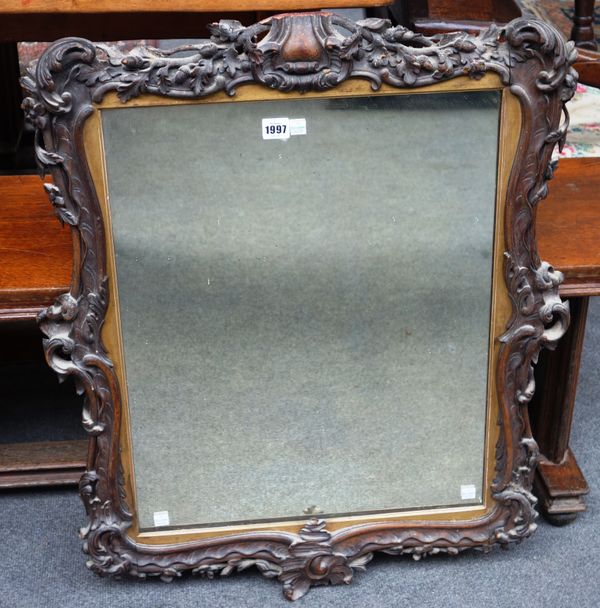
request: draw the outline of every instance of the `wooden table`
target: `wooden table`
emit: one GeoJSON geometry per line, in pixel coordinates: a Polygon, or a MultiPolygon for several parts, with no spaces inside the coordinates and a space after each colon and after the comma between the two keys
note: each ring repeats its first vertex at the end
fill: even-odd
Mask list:
{"type": "MultiPolygon", "coordinates": [[[[207,25],[222,18],[236,19],[246,23],[253,23],[273,13],[290,10],[320,9],[319,0],[238,0],[234,2],[219,0],[80,0],[0,0],[0,169],[13,168],[35,170],[34,164],[26,165],[34,155],[15,155],[14,150],[23,135],[23,119],[17,46],[18,41],[50,41],[65,36],[79,36],[98,41],[149,38],[202,38],[208,35],[207,25]]],[[[70,279],[71,240],[67,228],[61,229],[37,176],[0,176],[0,330],[20,324],[30,327],[40,309],[49,305],[57,295],[68,290],[70,279]]],[[[77,482],[85,467],[88,442],[66,442],[0,445],[0,487],[9,487],[77,482]]],[[[327,7],[374,7],[387,5],[392,0],[330,0],[327,7]]]]}
{"type": "MultiPolygon", "coordinates": [[[[585,480],[568,445],[585,324],[588,296],[600,294],[600,260],[597,244],[600,238],[600,204],[598,200],[600,167],[599,159],[568,159],[562,161],[550,189],[550,198],[539,207],[538,232],[542,257],[554,262],[567,276],[561,293],[571,299],[572,327],[555,352],[542,354],[538,372],[538,390],[531,406],[533,428],[543,454],[543,462],[538,471],[536,485],[542,508],[557,523],[563,523],[585,508],[582,497],[587,491],[585,480]]],[[[200,37],[206,35],[206,24],[224,16],[224,11],[234,11],[227,16],[247,22],[257,21],[258,12],[317,7],[316,0],[244,0],[234,4],[211,0],[200,7],[193,0],[135,0],[126,3],[111,0],[0,0],[0,117],[0,151],[18,137],[21,124],[16,46],[17,40],[50,40],[66,35],[78,35],[97,40],[138,38],[200,37]]],[[[0,286],[0,322],[32,322],[37,310],[49,304],[55,295],[68,289],[70,237],[54,217],[37,177],[0,177],[0,258],[6,278],[0,286]]],[[[446,13],[457,8],[445,0],[435,1],[426,16],[431,21],[440,21],[438,29],[458,28],[446,13]]],[[[389,0],[331,0],[329,7],[375,7],[390,4],[389,0]]],[[[85,461],[84,450],[80,445],[78,468],[60,462],[60,450],[52,457],[57,466],[70,467],[71,481],[77,476],[72,471],[82,470],[85,461]]],[[[13,453],[24,475],[33,473],[26,470],[27,456],[17,455],[13,445],[13,453]]],[[[461,6],[466,19],[483,18],[469,13],[473,5],[463,2],[461,6]]],[[[496,3],[490,1],[484,21],[499,17],[494,12],[496,3]]],[[[36,447],[29,462],[34,468],[42,451],[36,447]]],[[[458,29],[481,29],[477,23],[463,22],[458,29]]],[[[515,3],[506,4],[506,20],[514,15],[515,3]]],[[[424,30],[436,29],[435,25],[422,23],[424,30]]],[[[45,475],[42,471],[35,483],[42,483],[45,475]]],[[[0,465],[0,487],[4,474],[0,465]]],[[[410,0],[412,6],[422,1],[410,0]]]]}
{"type": "MultiPolygon", "coordinates": [[[[561,294],[570,299],[572,319],[571,328],[554,353],[543,353],[538,368],[538,389],[531,406],[532,422],[543,456],[536,480],[536,490],[545,511],[557,524],[572,520],[575,514],[586,507],[582,497],[587,491],[587,484],[569,447],[569,438],[589,295],[600,295],[600,190],[596,184],[600,171],[600,159],[563,159],[550,186],[550,196],[538,209],[538,236],[541,255],[566,274],[561,294]]],[[[70,279],[71,240],[68,228],[59,225],[38,176],[0,176],[0,244],[0,264],[3,270],[0,286],[0,321],[19,320],[33,322],[38,310],[50,304],[56,295],[67,291],[70,279]]],[[[19,463],[23,484],[55,482],[63,471],[63,481],[74,481],[83,469],[86,457],[85,445],[60,445],[53,457],[47,446],[12,446],[13,455],[10,459],[0,451],[0,485],[15,484],[15,462],[19,463]],[[34,469],[45,459],[56,466],[41,467],[37,476],[34,469]],[[28,458],[25,448],[31,448],[28,458]]]]}
{"type": "Polygon", "coordinates": [[[543,514],[556,525],[573,521],[578,512],[585,510],[584,496],[588,491],[588,485],[569,446],[569,442],[585,328],[589,298],[600,293],[600,158],[561,159],[554,179],[550,184],[549,198],[539,205],[537,220],[539,247],[542,258],[550,261],[566,275],[560,293],[569,299],[571,311],[571,326],[555,351],[542,353],[536,372],[537,390],[530,407],[532,426],[542,454],[542,460],[536,474],[535,489],[543,514]]]}
{"type": "MultiPolygon", "coordinates": [[[[67,291],[71,276],[72,241],[69,229],[61,227],[48,200],[40,178],[34,175],[24,176],[0,176],[0,332],[11,348],[1,355],[2,363],[16,360],[43,359],[40,333],[34,330],[37,313],[53,302],[56,296],[67,291]]],[[[88,440],[0,444],[0,487],[17,487],[77,483],[86,465],[88,440]]]]}

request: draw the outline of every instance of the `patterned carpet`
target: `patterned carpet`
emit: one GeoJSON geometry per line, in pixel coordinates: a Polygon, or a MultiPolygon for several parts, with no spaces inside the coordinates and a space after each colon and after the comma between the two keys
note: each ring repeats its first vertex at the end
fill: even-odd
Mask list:
{"type": "MultiPolygon", "coordinates": [[[[569,102],[569,110],[571,117],[570,126],[566,144],[560,157],[600,157],[600,90],[580,84],[574,99],[569,102]]],[[[545,21],[552,23],[568,38],[572,28],[572,16],[574,9],[574,0],[521,0],[524,10],[530,14],[545,21]]],[[[596,34],[600,44],[600,6],[597,1],[596,8],[596,34]]],[[[559,157],[557,149],[554,158],[559,157]]]]}
{"type": "Polygon", "coordinates": [[[577,93],[568,105],[570,116],[570,123],[566,143],[560,155],[555,150],[555,157],[600,157],[600,90],[580,83],[577,87],[577,93]]]}

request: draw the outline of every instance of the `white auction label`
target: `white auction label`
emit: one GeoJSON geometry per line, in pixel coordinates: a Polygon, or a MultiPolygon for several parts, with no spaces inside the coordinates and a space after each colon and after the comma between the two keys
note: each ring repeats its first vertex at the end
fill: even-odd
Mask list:
{"type": "Polygon", "coordinates": [[[160,527],[169,526],[170,524],[169,511],[160,511],[158,512],[154,512],[153,516],[154,522],[154,527],[160,527]]]}
{"type": "Polygon", "coordinates": [[[302,135],[306,135],[307,131],[306,120],[305,118],[291,118],[290,121],[290,136],[302,135]]]}
{"type": "Polygon", "coordinates": [[[472,500],[476,498],[477,494],[476,486],[473,484],[464,484],[466,485],[461,485],[460,490],[461,500],[472,500]]]}
{"type": "Polygon", "coordinates": [[[284,118],[262,118],[262,138],[266,140],[273,139],[288,139],[290,136],[290,119],[286,117],[284,118]]]}

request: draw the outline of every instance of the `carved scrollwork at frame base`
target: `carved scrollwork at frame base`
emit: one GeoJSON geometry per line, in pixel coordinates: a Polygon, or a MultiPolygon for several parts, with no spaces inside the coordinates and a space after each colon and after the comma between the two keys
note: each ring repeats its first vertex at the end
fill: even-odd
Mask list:
{"type": "Polygon", "coordinates": [[[355,570],[363,569],[375,551],[414,557],[443,552],[454,554],[474,546],[484,550],[522,540],[535,529],[535,500],[530,491],[538,451],[530,432],[525,407],[534,392],[533,368],[541,347],[552,347],[568,327],[569,310],[557,294],[562,275],[538,259],[533,228],[536,204],[545,197],[552,149],[563,144],[569,115],[560,125],[562,110],[575,89],[574,50],[549,24],[525,19],[472,36],[465,33],[426,37],[376,18],[355,23],[328,13],[280,15],[246,28],[232,20],[212,25],[210,39],[173,50],[138,48],[124,55],[113,49],[74,37],[55,42],[22,81],[28,96],[22,106],[36,129],[36,154],[43,171],[52,173],[54,184],[46,189],[60,219],[75,228],[80,246],[79,268],[71,290],[40,316],[47,361],[60,376],[72,375],[85,398],[84,427],[95,439],[95,454],[79,488],[90,522],[82,531],[89,567],[100,574],[131,574],[141,577],[158,576],[168,581],[186,571],[209,577],[222,576],[251,567],[282,582],[288,599],[298,599],[313,585],[349,583],[355,570]],[[398,88],[416,88],[459,77],[478,78],[495,72],[521,102],[524,126],[507,192],[505,223],[505,276],[514,311],[503,336],[496,376],[500,405],[500,436],[496,451],[496,473],[491,490],[496,506],[487,516],[457,526],[456,522],[386,522],[328,532],[323,521],[311,519],[298,534],[284,532],[239,534],[219,540],[199,540],[166,550],[136,543],[126,534],[132,522],[124,490],[118,443],[122,416],[119,383],[100,335],[109,299],[103,218],[83,154],[81,132],[86,119],[108,92],[115,92],[123,102],[147,94],[191,100],[223,91],[232,96],[246,82],[282,91],[327,90],[351,78],[367,79],[375,90],[384,83],[398,88]]]}

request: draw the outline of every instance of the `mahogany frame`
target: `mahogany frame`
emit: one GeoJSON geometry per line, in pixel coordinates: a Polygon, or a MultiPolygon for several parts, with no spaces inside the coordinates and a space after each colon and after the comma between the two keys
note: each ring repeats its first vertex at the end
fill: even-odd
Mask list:
{"type": "Polygon", "coordinates": [[[535,499],[530,490],[539,451],[532,437],[526,407],[534,392],[533,366],[542,347],[553,348],[568,326],[570,310],[557,293],[563,276],[537,255],[534,225],[536,204],[546,196],[552,149],[563,144],[569,117],[563,105],[574,93],[577,75],[571,67],[577,53],[549,24],[520,18],[501,29],[494,26],[476,37],[463,33],[426,37],[378,18],[355,22],[325,12],[278,15],[247,28],[227,19],[211,26],[211,38],[185,48],[193,54],[182,57],[173,52],[141,47],[126,55],[82,39],[68,38],[55,42],[22,81],[28,96],[22,105],[36,129],[36,155],[43,172],[51,172],[54,183],[45,187],[61,221],[72,226],[75,246],[72,289],[39,315],[47,361],[60,377],[72,375],[85,398],[83,425],[93,439],[87,469],[79,486],[90,523],[82,530],[89,568],[102,575],[158,576],[169,581],[186,570],[211,577],[255,566],[263,575],[280,579],[286,598],[299,599],[312,585],[349,583],[355,570],[364,568],[375,551],[419,557],[442,552],[453,554],[474,547],[486,550],[522,540],[535,530],[535,499]],[[496,423],[487,421],[492,441],[485,509],[478,513],[413,513],[365,521],[358,518],[334,522],[312,518],[304,525],[293,522],[261,530],[233,529],[210,536],[185,532],[163,536],[140,534],[128,504],[133,497],[127,438],[128,417],[121,354],[103,325],[119,324],[109,218],[89,145],[102,103],[119,104],[163,97],[190,101],[234,95],[241,84],[254,84],[239,91],[268,87],[281,94],[323,95],[351,89],[357,78],[369,82],[373,90],[390,87],[410,91],[501,89],[505,106],[512,99],[513,151],[500,149],[500,171],[505,163],[505,187],[499,178],[494,265],[497,276],[502,265],[507,318],[492,315],[492,325],[504,324],[494,341],[490,385],[496,423]]]}

